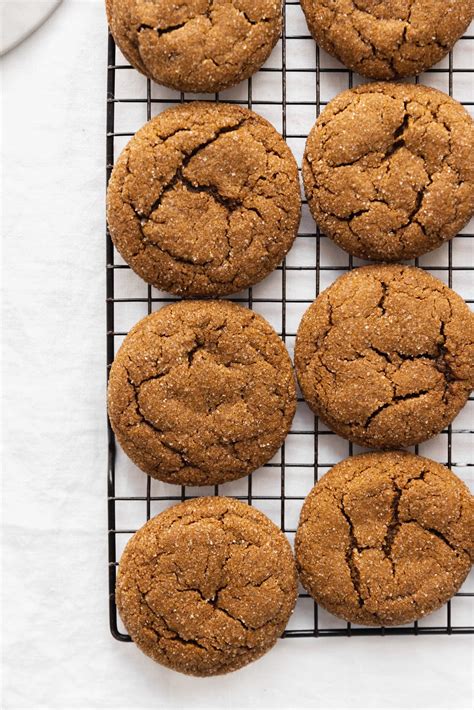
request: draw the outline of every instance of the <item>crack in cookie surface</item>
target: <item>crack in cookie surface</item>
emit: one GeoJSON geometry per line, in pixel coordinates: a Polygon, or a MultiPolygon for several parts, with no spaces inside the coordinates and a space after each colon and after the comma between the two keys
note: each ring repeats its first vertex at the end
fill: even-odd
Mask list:
{"type": "Polygon", "coordinates": [[[337,433],[360,445],[376,448],[395,448],[413,445],[432,437],[450,423],[465,403],[474,384],[474,316],[461,298],[441,282],[419,268],[394,265],[375,265],[357,269],[340,278],[316,299],[304,315],[297,334],[295,353],[295,367],[303,394],[310,407],[337,433]]]}
{"type": "Polygon", "coordinates": [[[108,392],[110,421],[118,440],[127,455],[144,471],[154,477],[168,482],[191,485],[208,485],[221,483],[247,475],[270,459],[281,445],[290,427],[296,405],[295,384],[290,360],[284,345],[270,325],[260,316],[245,308],[223,301],[180,302],[168,306],[139,322],[127,336],[112,366],[108,392]]]}
{"type": "Polygon", "coordinates": [[[166,2],[143,0],[107,0],[108,20],[114,38],[127,59],[140,71],[159,83],[181,91],[198,92],[217,92],[236,84],[252,75],[266,60],[280,36],[282,23],[282,0],[258,0],[254,3],[247,0],[186,0],[177,4],[166,2]]]}
{"type": "Polygon", "coordinates": [[[312,215],[324,233],[351,254],[366,259],[390,261],[410,259],[435,249],[458,233],[474,213],[474,169],[472,159],[474,148],[474,123],[463,107],[448,96],[436,90],[418,85],[370,84],[342,93],[326,107],[308,136],[303,163],[304,186],[312,215]]]}
{"type": "Polygon", "coordinates": [[[165,111],[143,127],[128,144],[115,165],[108,188],[108,224],[114,242],[123,257],[140,276],[157,287],[181,295],[223,295],[244,289],[265,277],[279,264],[293,243],[298,228],[301,205],[297,167],[293,156],[281,137],[267,121],[247,109],[223,104],[216,105],[196,102],[165,111]]]}
{"type": "Polygon", "coordinates": [[[181,504],[165,511],[145,525],[129,542],[120,561],[116,593],[117,603],[122,619],[133,639],[143,651],[159,662],[182,672],[198,675],[211,675],[234,670],[254,660],[271,648],[283,631],[296,601],[296,571],[290,547],[284,535],[265,515],[243,503],[226,498],[202,498],[181,504]]]}
{"type": "Polygon", "coordinates": [[[474,16],[474,0],[302,0],[302,5],[310,31],[320,46],[337,58],[349,68],[371,78],[387,80],[421,73],[442,59],[466,30],[474,16]]]}
{"type": "Polygon", "coordinates": [[[349,458],[332,468],[316,485],[307,497],[302,510],[295,543],[297,563],[302,583],[315,600],[332,613],[354,623],[388,626],[409,623],[437,609],[456,593],[469,572],[474,558],[474,500],[465,484],[445,467],[431,460],[401,452],[387,452],[361,455],[349,458]]]}

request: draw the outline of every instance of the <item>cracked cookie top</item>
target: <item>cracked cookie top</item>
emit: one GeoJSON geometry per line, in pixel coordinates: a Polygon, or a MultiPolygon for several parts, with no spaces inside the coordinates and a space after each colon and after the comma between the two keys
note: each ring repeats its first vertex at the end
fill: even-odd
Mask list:
{"type": "Polygon", "coordinates": [[[282,23],[282,0],[186,0],[176,3],[166,0],[106,0],[107,15],[111,33],[122,52],[135,68],[158,83],[180,91],[193,92],[217,92],[230,87],[250,77],[267,59],[280,36],[282,23]]]}
{"type": "Polygon", "coordinates": [[[295,542],[296,558],[301,581],[313,598],[331,613],[357,624],[390,626],[409,623],[439,608],[455,594],[470,571],[474,556],[474,500],[465,484],[447,468],[431,460],[403,452],[368,453],[345,459],[325,474],[308,495],[302,509],[295,542]]]}
{"type": "Polygon", "coordinates": [[[325,108],[309,135],[303,161],[303,177],[306,194],[312,215],[323,232],[349,253],[364,259],[390,261],[411,259],[434,249],[458,233],[474,213],[474,122],[463,107],[444,93],[419,85],[379,83],[361,86],[341,93],[325,108]]]}
{"type": "Polygon", "coordinates": [[[124,451],[141,469],[155,478],[171,483],[191,485],[207,485],[223,483],[247,475],[269,460],[282,444],[291,424],[296,405],[295,383],[290,358],[282,341],[264,318],[246,308],[224,301],[184,301],[167,306],[140,321],[128,334],[113,363],[109,379],[108,404],[111,425],[124,451]]]}
{"type": "Polygon", "coordinates": [[[373,265],[349,271],[320,294],[304,315],[297,333],[295,352],[295,368],[304,397],[311,408],[338,434],[360,445],[375,448],[393,448],[409,446],[432,437],[448,425],[464,405],[474,385],[474,316],[462,299],[440,281],[421,269],[398,265],[373,265]]]}
{"type": "Polygon", "coordinates": [[[350,69],[370,78],[387,80],[421,73],[442,59],[466,30],[474,16],[474,0],[300,0],[311,33],[319,45],[350,69]]]}
{"type": "Polygon", "coordinates": [[[295,563],[287,538],[263,513],[239,501],[223,497],[190,500],[172,507],[148,522],[129,541],[120,561],[116,590],[117,605],[122,619],[133,640],[141,650],[158,662],[180,672],[201,676],[220,674],[235,670],[260,657],[272,647],[283,632],[295,605],[297,588],[295,563]]]}
{"type": "Polygon", "coordinates": [[[128,143],[115,165],[108,188],[107,218],[112,239],[122,256],[141,277],[158,288],[183,296],[224,295],[244,289],[261,280],[277,267],[293,243],[299,224],[301,202],[297,165],[287,145],[270,123],[250,110],[231,105],[195,102],[169,109],[148,122],[128,143]]]}

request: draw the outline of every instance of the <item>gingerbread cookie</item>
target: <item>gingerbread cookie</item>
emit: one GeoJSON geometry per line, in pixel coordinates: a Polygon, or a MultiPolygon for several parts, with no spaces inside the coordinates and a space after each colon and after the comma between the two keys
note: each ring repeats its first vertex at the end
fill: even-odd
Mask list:
{"type": "Polygon", "coordinates": [[[312,489],[303,505],[295,543],[297,562],[302,584],[317,602],[332,613],[354,623],[372,626],[389,626],[409,623],[439,608],[455,594],[470,571],[474,556],[474,500],[465,484],[447,468],[428,459],[401,452],[368,453],[346,459],[332,468],[312,489]]]}
{"type": "Polygon", "coordinates": [[[288,147],[270,123],[251,111],[237,106],[196,102],[169,109],[148,122],[130,141],[116,163],[109,183],[107,218],[112,239],[122,256],[141,277],[158,288],[183,296],[226,295],[246,288],[261,280],[277,267],[291,246],[298,230],[301,204],[297,165],[288,147]]]}
{"type": "Polygon", "coordinates": [[[295,351],[295,367],[303,394],[310,407],[338,434],[360,445],[376,448],[393,448],[409,446],[432,437],[448,425],[464,405],[474,385],[474,316],[462,299],[440,281],[421,269],[398,265],[374,265],[353,270],[341,277],[319,296],[306,312],[298,329],[295,351]]]}
{"type": "Polygon", "coordinates": [[[296,405],[295,383],[290,359],[283,343],[264,318],[246,308],[224,301],[184,301],[167,306],[140,321],[129,333],[119,351],[111,368],[108,392],[108,406],[111,425],[124,451],[141,469],[155,478],[172,483],[192,485],[218,484],[245,476],[268,461],[282,444],[290,428],[296,405]]]}
{"type": "Polygon", "coordinates": [[[311,213],[323,232],[349,253],[364,259],[390,261],[412,259],[438,247],[458,233],[474,213],[474,122],[462,105],[441,92],[419,85],[378,83],[365,85],[341,93],[325,108],[308,137],[303,163],[304,186],[311,213]]]}
{"type": "Polygon", "coordinates": [[[135,68],[158,83],[180,91],[193,92],[217,92],[230,87],[250,77],[267,59],[280,36],[282,23],[282,9],[281,0],[186,0],[179,3],[172,3],[165,0],[106,0],[107,15],[111,33],[122,52],[135,68]]]}
{"type": "Polygon", "coordinates": [[[290,546],[281,530],[258,510],[236,500],[220,497],[190,500],[168,509],[148,522],[129,541],[120,561],[116,590],[116,600],[120,615],[133,640],[142,651],[161,664],[183,673],[200,676],[220,674],[235,670],[257,659],[269,650],[283,633],[296,601],[296,569],[290,546]]]}
{"type": "Polygon", "coordinates": [[[300,0],[310,32],[321,47],[337,58],[350,69],[373,79],[392,79],[421,73],[442,59],[464,33],[474,16],[474,0],[300,0]]]}

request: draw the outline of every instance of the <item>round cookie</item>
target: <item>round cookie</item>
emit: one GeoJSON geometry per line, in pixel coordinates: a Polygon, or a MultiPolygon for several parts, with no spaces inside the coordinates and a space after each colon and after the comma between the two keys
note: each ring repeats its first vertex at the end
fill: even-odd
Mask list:
{"type": "Polygon", "coordinates": [[[149,521],[129,541],[120,561],[116,590],[116,600],[120,615],[133,640],[142,651],[163,665],[190,675],[205,676],[227,673],[248,664],[266,653],[283,633],[296,602],[297,584],[295,564],[289,543],[281,530],[262,513],[244,503],[228,498],[216,497],[190,500],[172,507],[149,521]]]}
{"type": "Polygon", "coordinates": [[[122,448],[135,464],[152,477],[174,484],[199,485],[219,484],[245,476],[268,461],[282,444],[289,430],[296,406],[295,383],[290,358],[282,341],[264,318],[248,309],[225,301],[183,301],[167,306],[143,319],[128,334],[111,367],[108,391],[108,408],[111,425],[122,448]]]}
{"type": "Polygon", "coordinates": [[[253,112],[234,105],[197,102],[178,106],[165,111],[146,124],[128,143],[114,167],[108,188],[107,215],[111,236],[121,255],[141,277],[158,288],[183,296],[224,295],[244,289],[261,280],[277,267],[293,243],[299,224],[301,202],[297,165],[289,148],[271,124],[253,112]]]}
{"type": "Polygon", "coordinates": [[[464,33],[474,16],[474,0],[300,0],[311,33],[320,46],[350,69],[370,78],[387,80],[421,73],[442,59],[464,33]]]}
{"type": "Polygon", "coordinates": [[[325,108],[308,137],[303,162],[304,187],[312,215],[323,232],[349,253],[364,259],[390,261],[412,259],[438,247],[458,233],[474,213],[474,122],[463,107],[444,93],[419,85],[379,83],[364,85],[341,93],[325,108]]]}
{"type": "Polygon", "coordinates": [[[429,459],[402,452],[368,453],[346,459],[332,468],[314,487],[307,497],[302,509],[295,544],[297,563],[302,584],[318,603],[332,613],[350,622],[371,626],[390,626],[409,623],[439,608],[455,594],[469,573],[474,557],[474,500],[465,484],[447,468],[429,459]]]}
{"type": "Polygon", "coordinates": [[[398,265],[373,265],[350,271],[338,279],[313,302],[304,315],[297,333],[295,352],[295,368],[304,397],[311,408],[338,434],[360,445],[375,448],[395,448],[413,445],[432,437],[448,425],[464,405],[474,385],[474,315],[460,297],[440,281],[421,269],[398,265]]]}
{"type": "Polygon", "coordinates": [[[112,35],[124,55],[136,69],[158,83],[180,91],[193,92],[217,92],[235,85],[253,75],[268,58],[280,35],[282,24],[282,0],[184,0],[179,3],[173,3],[168,0],[106,0],[107,16],[112,35]]]}

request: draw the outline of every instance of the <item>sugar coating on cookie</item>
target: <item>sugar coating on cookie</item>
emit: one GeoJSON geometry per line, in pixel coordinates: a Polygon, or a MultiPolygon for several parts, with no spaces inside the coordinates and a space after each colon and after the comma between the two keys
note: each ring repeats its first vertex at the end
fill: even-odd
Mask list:
{"type": "Polygon", "coordinates": [[[474,385],[474,315],[460,297],[440,281],[421,269],[398,265],[373,265],[353,270],[342,276],[318,297],[305,313],[298,330],[295,351],[295,368],[304,397],[311,408],[338,434],[360,445],[375,448],[393,448],[409,446],[432,437],[448,425],[464,405],[474,385]]]}
{"type": "Polygon", "coordinates": [[[244,289],[261,280],[277,267],[293,243],[299,224],[301,202],[297,165],[286,143],[269,122],[248,109],[226,104],[196,102],[169,109],[148,122],[129,142],[116,163],[109,183],[107,203],[107,218],[112,239],[122,256],[141,277],[158,288],[183,296],[224,295],[244,289]]]}
{"type": "Polygon", "coordinates": [[[474,0],[300,0],[311,33],[320,46],[349,68],[371,78],[387,80],[421,73],[441,60],[464,33],[474,16],[474,0]]]}
{"type": "Polygon", "coordinates": [[[349,253],[364,259],[388,261],[404,260],[417,257],[440,246],[459,232],[474,214],[474,121],[463,107],[444,93],[419,85],[376,83],[361,86],[341,93],[325,108],[308,137],[303,162],[303,180],[311,213],[322,231],[349,253]]]}
{"type": "Polygon", "coordinates": [[[190,500],[173,507],[153,518],[130,539],[120,561],[116,590],[116,600],[120,615],[133,640],[141,650],[159,663],[186,674],[205,676],[226,673],[237,669],[255,660],[268,651],[282,634],[295,605],[297,589],[295,564],[289,543],[281,530],[261,512],[239,501],[222,497],[190,500]]]}
{"type": "Polygon", "coordinates": [[[125,453],[144,471],[153,477],[170,483],[193,485],[219,484],[247,475],[269,460],[282,444],[290,427],[296,406],[295,382],[290,359],[283,342],[263,317],[246,308],[224,301],[184,301],[167,306],[140,321],[128,334],[112,365],[108,391],[108,408],[111,425],[125,453]]]}
{"type": "Polygon", "coordinates": [[[183,0],[177,3],[166,0],[106,0],[107,15],[111,33],[122,52],[135,68],[158,83],[180,91],[193,92],[217,92],[235,85],[254,74],[267,59],[280,36],[282,24],[282,0],[183,0]]]}
{"type": "Polygon", "coordinates": [[[409,623],[439,608],[456,593],[470,571],[474,557],[474,500],[465,484],[447,468],[429,459],[402,452],[369,453],[345,459],[325,474],[308,495],[303,506],[296,535],[295,547],[298,569],[303,585],[318,603],[332,613],[353,623],[374,626],[390,626],[409,623]]]}

